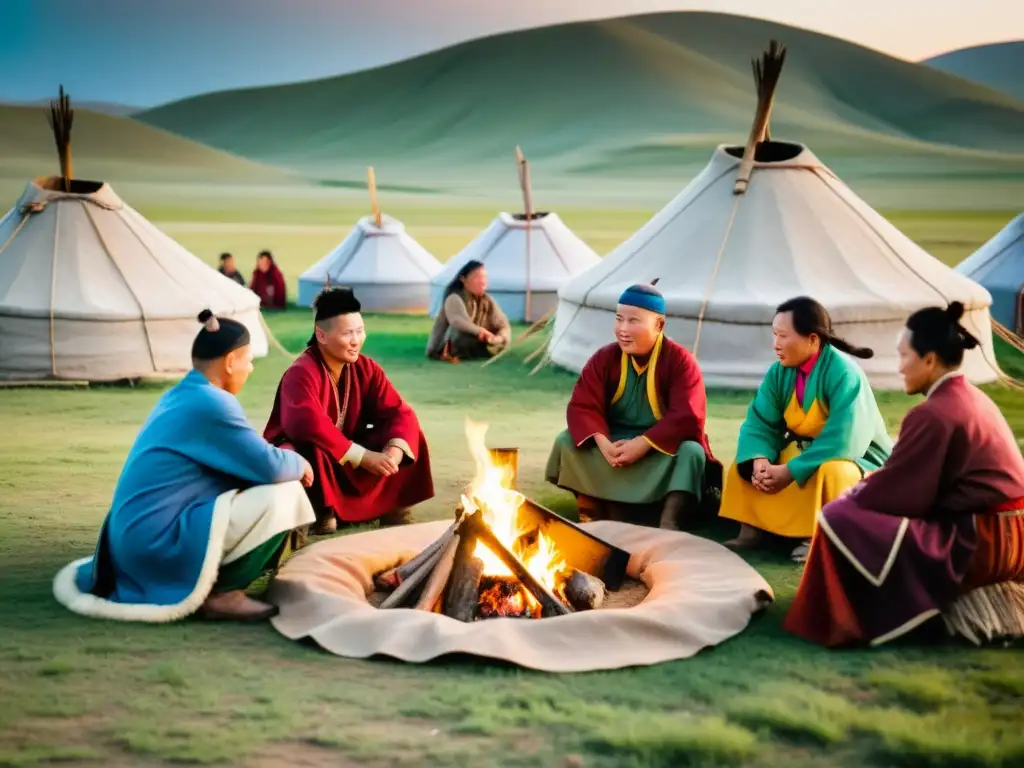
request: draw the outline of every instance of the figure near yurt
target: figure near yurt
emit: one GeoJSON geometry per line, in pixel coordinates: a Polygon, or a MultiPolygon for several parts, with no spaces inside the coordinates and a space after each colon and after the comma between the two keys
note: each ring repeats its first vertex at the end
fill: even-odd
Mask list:
{"type": "Polygon", "coordinates": [[[977,643],[1024,638],[1024,460],[1012,430],[996,404],[962,374],[965,353],[981,343],[961,325],[965,306],[955,301],[947,307],[928,307],[909,316],[896,346],[905,392],[925,398],[905,415],[897,441],[884,466],[822,510],[805,571],[784,625],[787,630],[823,646],[880,645],[904,636],[954,636],[977,643]]]}
{"type": "Polygon", "coordinates": [[[315,300],[315,328],[306,348],[283,374],[263,436],[274,445],[294,448],[313,465],[314,481],[308,491],[318,521],[312,533],[320,535],[336,532],[338,522],[357,523],[379,520],[383,526],[407,523],[413,506],[434,496],[427,443],[414,410],[401,396],[379,364],[361,352],[366,336],[360,303],[350,288],[327,288],[315,300]]]}
{"type": "Polygon", "coordinates": [[[508,346],[511,340],[511,326],[507,317],[493,298],[487,293],[488,279],[486,267],[480,261],[470,260],[462,267],[446,289],[441,310],[435,319],[427,344],[427,357],[450,362],[457,362],[462,359],[479,359],[492,357],[508,346]]]}
{"type": "Polygon", "coordinates": [[[258,254],[256,268],[253,273],[250,289],[259,296],[262,309],[278,310],[287,308],[287,291],[285,278],[269,250],[263,250],[258,254]]]}
{"type": "Polygon", "coordinates": [[[707,401],[702,373],[695,359],[685,348],[665,336],[665,300],[653,285],[639,284],[627,288],[619,297],[614,326],[615,341],[600,348],[586,363],[573,390],[566,412],[567,429],[556,437],[545,471],[546,481],[575,493],[581,520],[608,519],[641,523],[656,520],[662,529],[693,528],[720,486],[722,465],[713,457],[705,429],[707,401]]]}
{"type": "Polygon", "coordinates": [[[219,258],[219,263],[218,272],[223,275],[233,280],[241,286],[246,287],[245,280],[241,273],[237,270],[234,256],[229,252],[223,252],[219,258]]]}
{"type": "Polygon", "coordinates": [[[852,358],[869,358],[873,350],[856,347],[833,334],[831,319],[825,307],[810,297],[795,297],[778,306],[773,323],[773,349],[778,361],[769,368],[741,425],[735,461],[726,475],[719,516],[741,523],[740,535],[725,544],[738,550],[765,544],[765,533],[800,541],[792,551],[794,561],[804,562],[820,508],[860,482],[865,473],[880,468],[893,446],[865,372],[852,358]]]}

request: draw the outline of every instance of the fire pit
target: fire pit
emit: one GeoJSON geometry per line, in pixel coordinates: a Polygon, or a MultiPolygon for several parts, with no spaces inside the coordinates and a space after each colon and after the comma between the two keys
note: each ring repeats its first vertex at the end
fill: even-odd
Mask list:
{"type": "Polygon", "coordinates": [[[688,534],[613,522],[574,524],[515,491],[514,462],[499,462],[484,446],[485,425],[466,424],[477,473],[462,496],[454,522],[439,521],[334,538],[311,545],[289,559],[272,583],[267,597],[281,608],[271,624],[284,636],[294,639],[310,638],[334,654],[362,659],[379,653],[417,663],[455,652],[511,661],[525,667],[553,671],[582,671],[648,664],[689,657],[740,632],[773,597],[769,584],[737,555],[717,543],[688,534]]]}

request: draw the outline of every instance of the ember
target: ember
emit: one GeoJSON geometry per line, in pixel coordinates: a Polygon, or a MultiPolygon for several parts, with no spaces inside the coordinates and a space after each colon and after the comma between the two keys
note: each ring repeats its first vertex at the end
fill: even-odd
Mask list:
{"type": "Polygon", "coordinates": [[[462,497],[456,520],[441,538],[404,564],[375,576],[377,588],[391,592],[380,608],[410,607],[444,614],[465,622],[494,617],[553,617],[601,607],[607,587],[617,589],[622,580],[629,554],[605,543],[514,490],[516,465],[499,463],[485,445],[486,425],[467,420],[466,433],[477,471],[462,497]]]}

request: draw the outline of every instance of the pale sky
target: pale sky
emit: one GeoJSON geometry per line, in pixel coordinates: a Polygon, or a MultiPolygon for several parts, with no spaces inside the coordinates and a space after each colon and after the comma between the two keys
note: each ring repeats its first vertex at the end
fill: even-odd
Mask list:
{"type": "Polygon", "coordinates": [[[756,16],[837,36],[906,59],[917,60],[953,49],[982,43],[1024,39],[1024,0],[723,0],[700,2],[693,0],[0,0],[0,100],[28,100],[52,96],[60,82],[79,100],[111,101],[147,107],[200,92],[326,77],[395,61],[476,37],[533,26],[657,11],[700,10],[756,16]]]}

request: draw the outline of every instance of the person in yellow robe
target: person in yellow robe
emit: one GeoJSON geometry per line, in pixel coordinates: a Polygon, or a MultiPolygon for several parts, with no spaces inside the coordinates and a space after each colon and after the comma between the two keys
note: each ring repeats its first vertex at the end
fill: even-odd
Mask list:
{"type": "Polygon", "coordinates": [[[741,426],[735,461],[726,475],[719,516],[741,522],[740,535],[725,544],[736,549],[760,546],[765,533],[801,541],[791,553],[795,562],[805,561],[819,511],[823,506],[857,484],[869,472],[882,466],[894,447],[864,371],[851,357],[871,358],[872,350],[855,347],[834,335],[829,314],[823,306],[809,297],[797,297],[779,305],[773,323],[774,348],[778,359],[767,372],[741,426]]]}

